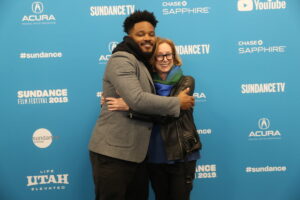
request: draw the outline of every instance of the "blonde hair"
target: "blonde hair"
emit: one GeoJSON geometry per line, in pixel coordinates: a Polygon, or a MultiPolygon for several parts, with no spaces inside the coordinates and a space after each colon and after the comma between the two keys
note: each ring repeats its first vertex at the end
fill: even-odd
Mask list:
{"type": "Polygon", "coordinates": [[[154,52],[151,58],[150,59],[150,64],[154,67],[156,62],[156,58],[155,58],[157,54],[159,45],[165,43],[169,45],[170,45],[170,46],[172,50],[174,62],[175,67],[176,66],[181,66],[182,64],[181,58],[179,56],[176,50],[175,45],[172,40],[171,40],[164,38],[157,37],[155,47],[154,52]]]}

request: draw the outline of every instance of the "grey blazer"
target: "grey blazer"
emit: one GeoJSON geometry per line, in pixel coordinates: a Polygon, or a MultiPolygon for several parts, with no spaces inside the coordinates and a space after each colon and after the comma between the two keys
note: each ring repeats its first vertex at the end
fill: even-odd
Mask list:
{"type": "MultiPolygon", "coordinates": [[[[129,107],[135,111],[147,114],[168,115],[178,117],[180,112],[180,103],[178,97],[166,97],[155,95],[155,88],[150,74],[144,64],[135,58],[135,56],[126,52],[120,51],[113,54],[107,64],[103,82],[103,95],[106,97],[122,97],[129,106],[129,107]]],[[[108,111],[106,104],[103,104],[100,115],[95,125],[89,145],[89,150],[100,154],[120,159],[139,163],[145,159],[147,153],[150,136],[153,123],[128,118],[128,112],[120,111],[108,111]]]]}

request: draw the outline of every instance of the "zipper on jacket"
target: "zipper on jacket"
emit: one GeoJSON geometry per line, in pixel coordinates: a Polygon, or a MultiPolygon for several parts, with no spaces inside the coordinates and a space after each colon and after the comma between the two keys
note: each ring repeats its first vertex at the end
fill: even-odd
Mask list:
{"type": "Polygon", "coordinates": [[[181,156],[183,160],[184,155],[183,154],[183,149],[180,136],[179,134],[178,125],[177,126],[178,122],[176,122],[176,130],[179,143],[181,155],[181,156]]]}

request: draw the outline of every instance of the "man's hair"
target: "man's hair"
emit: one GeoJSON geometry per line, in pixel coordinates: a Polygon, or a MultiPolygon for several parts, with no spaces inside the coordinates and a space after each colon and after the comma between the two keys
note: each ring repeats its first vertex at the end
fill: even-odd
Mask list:
{"type": "Polygon", "coordinates": [[[146,10],[143,11],[137,10],[126,18],[123,24],[124,30],[128,35],[129,33],[129,32],[133,27],[135,24],[144,21],[146,21],[153,25],[154,29],[156,26],[156,25],[158,22],[155,17],[153,13],[152,11],[152,13],[146,10]]]}

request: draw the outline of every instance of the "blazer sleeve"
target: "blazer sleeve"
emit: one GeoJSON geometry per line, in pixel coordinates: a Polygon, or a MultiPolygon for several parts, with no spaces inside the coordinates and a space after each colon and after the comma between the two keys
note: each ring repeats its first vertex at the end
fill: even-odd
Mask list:
{"type": "MultiPolygon", "coordinates": [[[[178,117],[167,116],[155,115],[148,115],[144,113],[135,112],[134,110],[130,109],[128,114],[129,118],[145,121],[150,121],[161,124],[166,124],[173,121],[174,120],[178,119],[178,117]]],[[[171,95],[173,96],[175,95],[176,96],[183,90],[187,88],[190,88],[189,95],[192,96],[194,92],[195,85],[195,81],[193,77],[189,76],[183,76],[179,83],[175,85],[174,89],[171,91],[171,95]]],[[[181,110],[180,115],[181,116],[186,112],[193,112],[193,109],[191,108],[188,110],[181,110]]]]}
{"type": "MultiPolygon", "coordinates": [[[[133,56],[130,59],[130,56],[124,53],[125,54],[119,54],[113,55],[113,59],[108,62],[106,70],[106,78],[112,83],[113,87],[117,90],[119,95],[123,98],[130,108],[135,111],[147,114],[155,114],[165,116],[179,116],[180,112],[180,103],[178,97],[164,97],[160,96],[147,92],[142,89],[140,81],[137,75],[137,70],[141,70],[136,67],[139,65],[133,56]]],[[[144,65],[140,67],[145,67],[144,65]]]]}

